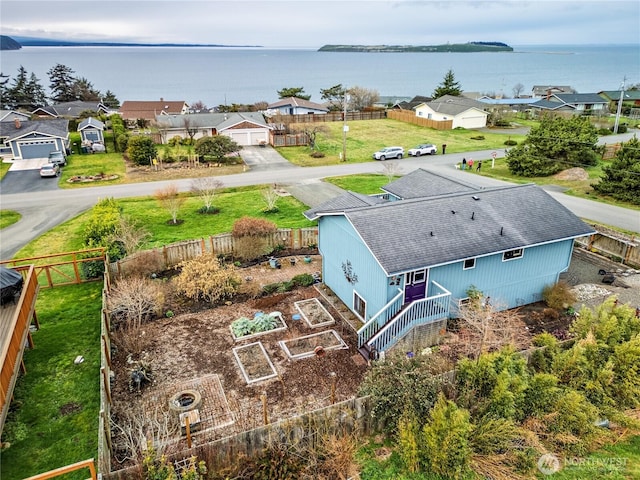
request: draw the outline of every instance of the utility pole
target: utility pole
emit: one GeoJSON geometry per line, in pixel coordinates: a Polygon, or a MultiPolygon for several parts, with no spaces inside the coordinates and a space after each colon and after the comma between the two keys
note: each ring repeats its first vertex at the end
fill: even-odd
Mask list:
{"type": "Polygon", "coordinates": [[[349,129],[347,122],[347,92],[345,88],[343,103],[343,141],[342,156],[341,160],[345,162],[347,161],[346,152],[346,136],[349,129]]]}
{"type": "Polygon", "coordinates": [[[614,125],[613,134],[617,134],[618,132],[619,123],[624,95],[624,93],[626,77],[624,77],[621,86],[620,97],[618,103],[616,116],[614,125]]]}

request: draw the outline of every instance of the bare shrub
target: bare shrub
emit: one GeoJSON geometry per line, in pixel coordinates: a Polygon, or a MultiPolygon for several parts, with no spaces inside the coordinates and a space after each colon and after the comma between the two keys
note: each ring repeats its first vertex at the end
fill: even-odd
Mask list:
{"type": "Polygon", "coordinates": [[[245,260],[252,260],[260,257],[271,252],[268,241],[269,236],[276,232],[277,228],[276,224],[264,219],[247,217],[243,217],[235,222],[232,229],[232,235],[234,239],[234,252],[236,257],[245,260]]]}
{"type": "Polygon", "coordinates": [[[111,425],[113,434],[114,454],[119,462],[131,461],[136,464],[141,464],[144,457],[144,453],[150,445],[161,454],[171,439],[175,438],[178,433],[178,423],[173,415],[167,410],[156,408],[152,411],[146,411],[141,406],[134,403],[114,403],[111,411],[116,412],[111,418],[111,425]]]}
{"type": "Polygon", "coordinates": [[[200,197],[204,205],[204,211],[210,211],[212,208],[214,196],[224,185],[222,181],[213,177],[201,177],[193,180],[191,184],[191,191],[200,197]]]}
{"type": "Polygon", "coordinates": [[[173,279],[173,284],[178,292],[194,300],[202,299],[210,303],[215,303],[221,300],[232,297],[237,291],[241,281],[233,265],[223,265],[215,254],[206,254],[194,259],[181,262],[176,268],[181,270],[180,274],[173,279]]]}
{"type": "Polygon", "coordinates": [[[346,480],[352,478],[357,478],[359,468],[354,459],[358,447],[357,436],[356,432],[337,434],[333,433],[322,435],[319,444],[319,455],[317,469],[313,469],[317,474],[316,479],[335,479],[346,480]]]}
{"type": "Polygon", "coordinates": [[[137,251],[144,242],[151,237],[150,232],[127,216],[120,216],[115,226],[114,232],[108,236],[109,243],[119,242],[124,248],[126,254],[130,255],[137,251]]]}
{"type": "Polygon", "coordinates": [[[148,277],[152,274],[162,272],[165,268],[165,262],[161,252],[154,250],[149,250],[147,251],[138,252],[126,258],[123,263],[124,267],[122,273],[123,277],[135,276],[148,277]]]}
{"type": "Polygon", "coordinates": [[[175,184],[171,184],[166,187],[155,192],[154,195],[160,206],[170,213],[173,225],[178,223],[177,216],[180,209],[186,200],[187,199],[179,194],[177,186],[175,184]]]}
{"type": "Polygon", "coordinates": [[[402,173],[402,167],[396,162],[383,162],[383,165],[381,173],[386,176],[389,182],[393,181],[394,178],[400,176],[402,173]]]}
{"type": "Polygon", "coordinates": [[[548,306],[557,310],[565,309],[571,306],[576,301],[576,297],[567,283],[563,282],[559,282],[553,285],[549,285],[544,288],[542,294],[543,299],[548,306]]]}
{"type": "Polygon", "coordinates": [[[133,325],[133,328],[138,327],[145,321],[158,314],[162,311],[164,304],[164,292],[161,284],[155,281],[139,277],[129,277],[119,280],[111,291],[108,301],[108,308],[113,316],[124,323],[133,325]]]}
{"type": "Polygon", "coordinates": [[[462,326],[459,336],[460,343],[465,355],[469,355],[477,358],[483,353],[498,350],[505,346],[511,345],[518,349],[527,348],[530,342],[524,323],[515,309],[509,310],[496,311],[492,305],[473,302],[459,307],[458,315],[462,326]]]}

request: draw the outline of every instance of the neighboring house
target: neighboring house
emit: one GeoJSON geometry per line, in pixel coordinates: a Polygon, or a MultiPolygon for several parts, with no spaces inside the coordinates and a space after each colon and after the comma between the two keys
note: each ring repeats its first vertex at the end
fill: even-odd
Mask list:
{"type": "Polygon", "coordinates": [[[32,113],[33,116],[48,118],[79,118],[82,113],[87,111],[108,114],[110,113],[110,109],[100,102],[73,101],[37,108],[32,113]]]}
{"type": "Polygon", "coordinates": [[[542,85],[534,85],[532,88],[532,98],[546,98],[554,94],[562,94],[567,93],[571,94],[574,93],[578,93],[570,86],[564,86],[542,85]]]}
{"type": "Polygon", "coordinates": [[[329,112],[329,109],[324,105],[295,97],[287,97],[267,106],[267,113],[278,113],[284,115],[295,115],[318,114],[325,114],[329,112]]]}
{"type": "Polygon", "coordinates": [[[541,300],[544,287],[556,283],[561,273],[567,270],[571,259],[574,239],[594,233],[594,230],[536,185],[528,184],[482,189],[423,170],[418,170],[382,188],[388,193],[372,198],[349,192],[305,212],[306,218],[318,221],[323,281],[363,323],[358,332],[358,346],[364,351],[386,351],[410,333],[414,338],[433,335],[446,326],[447,319],[456,315],[458,306],[468,300],[468,290],[476,287],[499,310],[516,307],[541,300]]]}
{"type": "Polygon", "coordinates": [[[457,96],[446,95],[426,103],[422,103],[415,107],[416,116],[436,121],[452,120],[452,128],[457,128],[459,127],[468,129],[481,128],[486,127],[488,114],[484,109],[486,105],[473,99],[457,96]]]}
{"type": "Polygon", "coordinates": [[[257,112],[208,113],[181,115],[159,115],[155,117],[156,124],[161,133],[163,144],[175,136],[198,139],[203,137],[217,135],[227,135],[241,146],[258,145],[269,142],[269,128],[262,114],[257,112]]]}
{"type": "Polygon", "coordinates": [[[398,96],[379,96],[377,101],[373,103],[372,107],[379,108],[383,108],[392,107],[401,103],[406,103],[412,100],[410,97],[398,96]]]}
{"type": "Polygon", "coordinates": [[[12,110],[0,110],[0,122],[14,122],[15,118],[22,122],[30,120],[30,116],[29,114],[12,110]]]}
{"type": "Polygon", "coordinates": [[[69,133],[68,129],[69,119],[58,119],[31,121],[22,121],[16,119],[12,122],[0,122],[0,140],[10,151],[9,155],[15,160],[38,158],[46,158],[51,151],[69,151],[69,133]]]}
{"type": "Polygon", "coordinates": [[[77,128],[81,135],[81,139],[83,143],[87,142],[92,143],[96,142],[99,143],[104,143],[104,134],[103,134],[105,127],[104,123],[94,118],[90,117],[80,123],[77,128]]]}
{"type": "Polygon", "coordinates": [[[486,104],[486,108],[490,110],[502,110],[507,109],[515,111],[520,111],[525,110],[530,107],[532,100],[531,98],[493,98],[484,96],[477,99],[482,103],[486,104]]]}
{"type": "Polygon", "coordinates": [[[183,115],[189,113],[189,107],[185,101],[166,101],[162,98],[158,101],[124,101],[121,106],[119,112],[124,121],[131,123],[135,123],[139,120],[144,120],[148,122],[154,121],[158,115],[183,115]]]}
{"type": "Polygon", "coordinates": [[[432,97],[426,96],[414,96],[413,98],[407,101],[401,101],[394,104],[392,108],[394,109],[407,110],[414,110],[418,105],[432,101],[432,97]]]}
{"type": "MultiPolygon", "coordinates": [[[[627,90],[622,92],[623,98],[622,97],[623,104],[632,107],[640,107],[640,90],[627,90]]],[[[598,96],[599,95],[609,102],[613,104],[613,111],[615,111],[620,100],[621,94],[620,90],[615,91],[602,91],[598,92],[598,96]]]]}
{"type": "Polygon", "coordinates": [[[567,111],[577,114],[590,115],[600,115],[608,113],[608,101],[596,93],[583,93],[581,94],[575,93],[573,94],[554,94],[548,97],[529,104],[531,108],[540,110],[567,111]]]}

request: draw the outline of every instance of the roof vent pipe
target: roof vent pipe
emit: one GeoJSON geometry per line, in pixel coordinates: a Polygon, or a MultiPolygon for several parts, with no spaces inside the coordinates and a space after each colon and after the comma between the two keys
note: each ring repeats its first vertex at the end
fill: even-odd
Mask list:
{"type": "Polygon", "coordinates": [[[503,236],[503,227],[501,227],[500,234],[500,236],[503,236]]]}
{"type": "Polygon", "coordinates": [[[472,212],[472,214],[471,219],[474,220],[475,214],[475,212],[472,212]]]}

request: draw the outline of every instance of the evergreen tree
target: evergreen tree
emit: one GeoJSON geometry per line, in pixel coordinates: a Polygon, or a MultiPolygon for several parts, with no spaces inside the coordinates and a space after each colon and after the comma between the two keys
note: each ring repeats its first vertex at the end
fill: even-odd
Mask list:
{"type": "Polygon", "coordinates": [[[116,96],[115,95],[111,90],[107,90],[104,95],[102,99],[102,103],[106,106],[111,109],[117,109],[120,107],[120,103],[116,96]]]}
{"type": "Polygon", "coordinates": [[[311,96],[304,93],[304,87],[286,87],[276,92],[280,99],[285,98],[294,97],[306,100],[310,100],[311,96]]]}
{"type": "Polygon", "coordinates": [[[630,202],[640,206],[640,140],[636,137],[633,138],[627,142],[623,143],[620,149],[611,163],[603,168],[604,174],[599,183],[594,185],[594,189],[598,192],[605,195],[609,195],[618,200],[630,202]]]}
{"type": "Polygon", "coordinates": [[[97,89],[95,89],[91,82],[85,78],[76,78],[72,85],[71,92],[73,98],[78,100],[87,101],[96,101],[96,102],[100,100],[101,94],[97,89]]]}
{"type": "Polygon", "coordinates": [[[20,66],[16,77],[12,79],[12,81],[7,90],[6,101],[7,107],[11,109],[28,109],[28,104],[29,104],[27,91],[28,81],[28,73],[24,67],[20,66]]]}
{"type": "Polygon", "coordinates": [[[26,86],[26,92],[29,99],[30,104],[29,109],[30,111],[34,110],[39,107],[47,105],[47,97],[44,88],[41,84],[39,79],[35,75],[35,73],[31,73],[28,82],[26,86]]]}
{"type": "Polygon", "coordinates": [[[462,95],[462,89],[459,83],[455,80],[455,76],[452,70],[449,69],[445,76],[443,80],[434,91],[432,95],[433,98],[436,99],[445,95],[460,96],[462,95]]]}
{"type": "Polygon", "coordinates": [[[523,142],[509,151],[506,158],[509,169],[513,174],[527,177],[552,175],[566,168],[592,166],[597,164],[598,158],[596,154],[597,142],[597,131],[586,117],[574,116],[568,119],[557,116],[543,116],[539,125],[532,129],[523,142]]]}
{"type": "Polygon", "coordinates": [[[49,77],[50,83],[49,87],[51,91],[51,98],[54,102],[59,103],[77,100],[76,99],[73,89],[76,80],[73,75],[75,72],[71,68],[61,64],[58,64],[51,68],[47,73],[49,77]]]}
{"type": "Polygon", "coordinates": [[[327,89],[320,89],[321,99],[327,101],[329,104],[329,109],[332,111],[340,111],[344,109],[344,105],[345,97],[347,90],[340,83],[327,89]]]}

